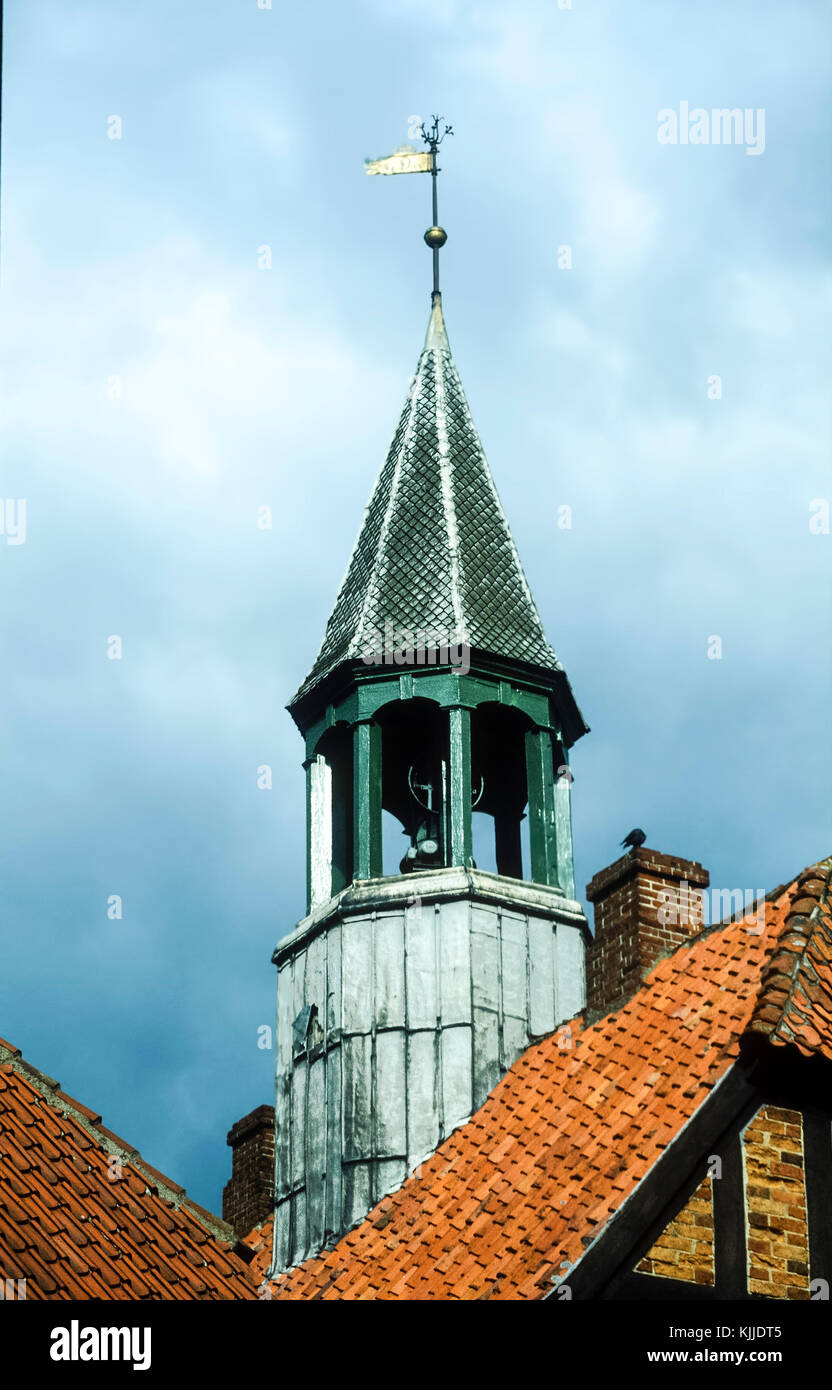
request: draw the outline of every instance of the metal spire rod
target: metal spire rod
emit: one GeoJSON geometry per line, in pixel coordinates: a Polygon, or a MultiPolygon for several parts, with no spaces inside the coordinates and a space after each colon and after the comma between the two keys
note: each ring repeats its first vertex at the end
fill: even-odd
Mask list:
{"type": "Polygon", "coordinates": [[[433,261],[433,296],[439,295],[439,251],[448,238],[443,228],[438,225],[438,204],[437,177],[440,170],[436,160],[439,146],[445,137],[453,134],[452,127],[441,117],[432,115],[432,123],[428,128],[423,121],[421,125],[421,133],[423,140],[429,147],[431,165],[430,169],[432,181],[432,225],[424,235],[427,245],[432,249],[433,261]]]}

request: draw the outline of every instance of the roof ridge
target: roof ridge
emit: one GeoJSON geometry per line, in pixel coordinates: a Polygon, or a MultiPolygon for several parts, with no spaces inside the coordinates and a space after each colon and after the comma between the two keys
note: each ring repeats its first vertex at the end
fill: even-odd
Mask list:
{"type": "MultiPolygon", "coordinates": [[[[451,587],[451,599],[454,617],[455,634],[459,642],[467,643],[470,639],[465,629],[460,598],[460,546],[453,481],[446,411],[447,404],[441,357],[442,349],[433,346],[433,382],[436,401],[436,418],[440,484],[443,500],[443,513],[449,558],[451,587]]],[[[448,366],[453,370],[453,362],[447,350],[448,366]]]]}
{"type": "Polygon", "coordinates": [[[234,1228],[190,1198],[184,1188],[148,1163],[137,1148],[102,1124],[99,1114],[60,1089],[60,1083],[27,1061],[19,1048],[0,1037],[0,1067],[7,1066],[32,1086],[52,1108],[73,1119],[94,1142],[106,1152],[114,1155],[136,1170],[138,1176],[151,1184],[157,1195],[177,1209],[184,1207],[217,1239],[228,1243],[237,1254],[247,1262],[251,1257],[251,1250],[244,1245],[234,1228]]]}
{"type": "Polygon", "coordinates": [[[824,942],[820,954],[826,958],[832,955],[832,856],[805,867],[790,886],[791,901],[762,977],[759,991],[747,1032],[758,1038],[766,1038],[775,1045],[793,1044],[807,1056],[816,1050],[814,1039],[822,1041],[816,1029],[804,1015],[811,1009],[811,995],[821,992],[832,1003],[832,994],[811,959],[819,936],[824,942]]]}

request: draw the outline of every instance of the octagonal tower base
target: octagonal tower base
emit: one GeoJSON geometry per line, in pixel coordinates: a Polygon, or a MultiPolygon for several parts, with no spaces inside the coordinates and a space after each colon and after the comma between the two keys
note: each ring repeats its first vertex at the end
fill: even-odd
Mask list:
{"type": "Polygon", "coordinates": [[[356,882],[311,914],[275,950],[273,959],[278,968],[276,1098],[276,1270],[288,1268],[334,1242],[438,1148],[443,1139],[481,1106],[501,1077],[528,1045],[580,1011],[585,1001],[584,950],[590,935],[581,906],[556,888],[471,869],[447,868],[356,882]]]}

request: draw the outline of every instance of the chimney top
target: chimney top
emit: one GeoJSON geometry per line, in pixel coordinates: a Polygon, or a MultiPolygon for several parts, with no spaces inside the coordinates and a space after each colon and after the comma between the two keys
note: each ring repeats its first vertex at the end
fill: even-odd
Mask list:
{"type": "Polygon", "coordinates": [[[613,863],[595,874],[586,888],[587,899],[593,904],[615,884],[641,871],[671,881],[686,881],[695,887],[707,887],[709,883],[709,872],[698,862],[662,853],[642,846],[630,850],[613,863]]]}
{"type": "Polygon", "coordinates": [[[274,1106],[263,1104],[236,1122],[228,1133],[226,1143],[234,1148],[257,1133],[264,1129],[274,1130],[275,1120],[274,1106]]]}
{"type": "Polygon", "coordinates": [[[601,1016],[623,1005],[640,987],[643,979],[658,960],[701,932],[703,924],[702,890],[709,885],[709,872],[698,862],[662,853],[641,845],[598,872],[586,887],[587,898],[595,907],[595,933],[587,952],[587,1007],[601,1016]]]}
{"type": "Polygon", "coordinates": [[[273,1209],[274,1193],[275,1111],[272,1105],[261,1105],[235,1123],[227,1136],[227,1142],[232,1148],[232,1175],[223,1192],[223,1217],[242,1238],[263,1221],[273,1209]]]}

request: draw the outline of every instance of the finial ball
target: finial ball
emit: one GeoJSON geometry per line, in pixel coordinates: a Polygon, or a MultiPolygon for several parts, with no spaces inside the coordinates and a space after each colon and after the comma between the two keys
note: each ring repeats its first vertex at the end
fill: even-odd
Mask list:
{"type": "Polygon", "coordinates": [[[447,240],[447,234],[444,229],[438,226],[432,226],[424,234],[424,239],[427,245],[432,249],[438,249],[442,247],[447,240]]]}

